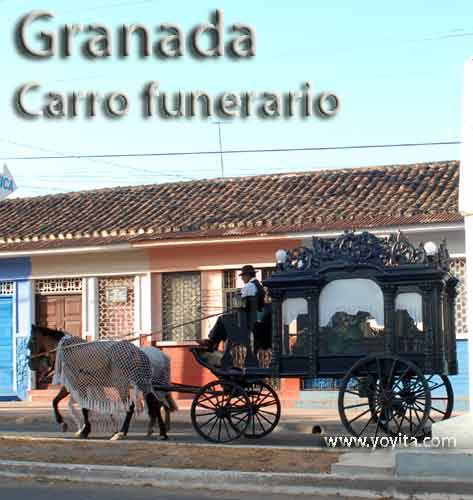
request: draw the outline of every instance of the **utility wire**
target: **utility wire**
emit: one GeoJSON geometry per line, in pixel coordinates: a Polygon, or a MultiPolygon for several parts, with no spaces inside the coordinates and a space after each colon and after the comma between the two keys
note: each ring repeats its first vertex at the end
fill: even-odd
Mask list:
{"type": "MultiPolygon", "coordinates": [[[[357,145],[312,147],[288,148],[243,149],[229,150],[217,150],[199,151],[177,152],[145,153],[127,153],[105,154],[70,155],[56,156],[34,156],[12,157],[0,157],[0,161],[11,161],[20,160],[24,161],[31,160],[49,160],[60,159],[64,160],[73,159],[103,159],[110,158],[155,157],[178,156],[207,155],[236,154],[270,153],[319,151],[350,150],[369,149],[402,148],[413,147],[460,145],[462,141],[441,141],[439,142],[432,142],[410,143],[357,145]]],[[[122,166],[126,168],[134,168],[122,166]]]]}
{"type": "MultiPolygon", "coordinates": [[[[100,156],[96,156],[94,155],[90,156],[72,155],[24,143],[14,141],[0,137],[0,141],[9,144],[23,148],[31,149],[41,151],[48,153],[52,153],[56,156],[32,157],[28,157],[32,159],[70,159],[72,158],[82,160],[88,160],[94,163],[99,163],[114,167],[116,168],[125,169],[137,172],[141,174],[154,175],[152,176],[158,175],[164,177],[181,178],[187,180],[191,180],[195,179],[192,177],[165,172],[157,173],[155,171],[109,161],[102,161],[100,156]]],[[[3,161],[11,161],[4,157],[3,161]]],[[[14,158],[18,160],[18,157],[14,158]]]]}

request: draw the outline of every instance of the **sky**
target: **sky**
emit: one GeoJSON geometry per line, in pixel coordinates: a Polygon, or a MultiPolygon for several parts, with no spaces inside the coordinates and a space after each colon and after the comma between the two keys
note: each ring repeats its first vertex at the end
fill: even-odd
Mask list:
{"type": "MultiPolygon", "coordinates": [[[[80,5],[62,0],[0,0],[0,58],[2,69],[0,83],[0,161],[7,163],[19,187],[16,196],[31,196],[112,186],[172,182],[221,176],[220,155],[197,155],[100,159],[14,160],[19,157],[213,151],[220,149],[216,118],[165,120],[159,117],[142,118],[139,96],[146,83],[156,79],[167,92],[203,90],[215,95],[225,91],[297,91],[303,82],[310,81],[315,92],[334,91],[341,99],[340,113],[327,121],[316,117],[268,120],[257,117],[228,120],[221,126],[223,150],[290,148],[452,141],[460,140],[463,63],[473,55],[473,2],[469,0],[401,0],[394,2],[334,0],[327,2],[316,0],[258,2],[221,0],[217,2],[182,0],[81,0],[80,5]],[[226,28],[234,23],[250,24],[256,29],[256,57],[238,60],[227,57],[197,60],[187,52],[179,59],[119,57],[116,51],[109,59],[88,60],[80,56],[80,44],[88,37],[78,35],[72,57],[36,61],[24,57],[17,51],[14,41],[15,26],[22,16],[35,9],[53,11],[55,19],[29,28],[31,39],[40,28],[57,33],[65,23],[103,23],[115,34],[121,24],[142,23],[152,29],[163,23],[179,24],[187,35],[197,24],[208,22],[212,11],[223,9],[226,28]],[[22,85],[35,80],[41,84],[36,98],[29,101],[36,106],[49,91],[127,91],[132,106],[127,116],[116,121],[99,115],[95,119],[27,120],[16,115],[12,102],[15,91],[22,85]]],[[[423,147],[236,154],[224,155],[224,177],[443,160],[459,159],[459,145],[423,147]]],[[[156,32],[152,40],[160,40],[156,32]]]]}

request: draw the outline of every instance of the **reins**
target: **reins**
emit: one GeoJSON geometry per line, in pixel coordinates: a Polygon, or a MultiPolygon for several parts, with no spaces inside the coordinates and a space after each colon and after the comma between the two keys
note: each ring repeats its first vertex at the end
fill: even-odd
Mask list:
{"type": "MultiPolygon", "coordinates": [[[[166,331],[175,329],[207,319],[218,316],[229,314],[233,311],[231,310],[229,311],[221,312],[206,316],[182,323],[166,327],[166,331]]],[[[138,332],[132,332],[128,335],[119,340],[126,340],[130,342],[140,340],[145,337],[151,337],[155,335],[163,333],[163,329],[144,334],[140,334],[134,337],[128,338],[129,335],[132,335],[138,332]]],[[[51,350],[38,353],[30,356],[30,359],[35,359],[35,358],[48,356],[49,354],[57,351],[57,348],[51,350]]],[[[72,345],[70,346],[63,347],[66,348],[75,347],[72,345]]]]}

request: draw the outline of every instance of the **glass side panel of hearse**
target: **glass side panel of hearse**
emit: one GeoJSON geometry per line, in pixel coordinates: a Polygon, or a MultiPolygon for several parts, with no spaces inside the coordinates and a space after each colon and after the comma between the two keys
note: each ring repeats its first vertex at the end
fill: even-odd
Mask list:
{"type": "Polygon", "coordinates": [[[422,354],[425,349],[425,340],[423,310],[423,302],[421,293],[415,290],[409,291],[405,290],[398,293],[395,300],[395,337],[397,345],[395,347],[396,352],[404,354],[422,354]]]}
{"type": "Polygon", "coordinates": [[[281,372],[292,375],[304,375],[309,374],[311,354],[313,347],[313,330],[310,317],[310,308],[309,301],[304,297],[291,296],[285,298],[282,302],[280,310],[280,314],[281,368],[281,372]]]}
{"type": "Polygon", "coordinates": [[[319,302],[319,351],[321,355],[339,355],[366,354],[383,351],[385,342],[384,337],[384,300],[382,290],[376,282],[369,279],[356,279],[340,279],[329,282],[321,291],[319,302]]]}

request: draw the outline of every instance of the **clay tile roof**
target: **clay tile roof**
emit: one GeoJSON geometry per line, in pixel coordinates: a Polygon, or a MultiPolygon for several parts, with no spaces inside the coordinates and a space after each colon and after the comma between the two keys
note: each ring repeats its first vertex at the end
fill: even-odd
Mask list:
{"type": "Polygon", "coordinates": [[[458,211],[459,161],[441,162],[346,169],[207,180],[128,187],[121,187],[28,198],[9,199],[0,203],[0,251],[10,251],[111,244],[130,241],[215,236],[230,236],[293,232],[372,228],[381,226],[398,227],[403,225],[460,222],[462,218],[458,211]]]}

